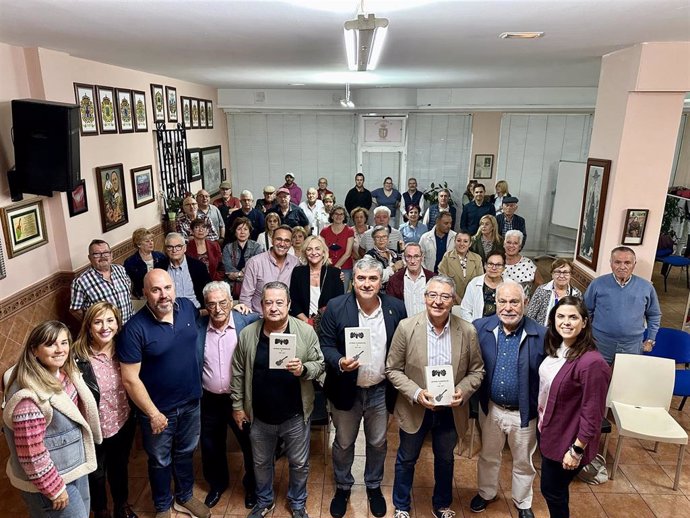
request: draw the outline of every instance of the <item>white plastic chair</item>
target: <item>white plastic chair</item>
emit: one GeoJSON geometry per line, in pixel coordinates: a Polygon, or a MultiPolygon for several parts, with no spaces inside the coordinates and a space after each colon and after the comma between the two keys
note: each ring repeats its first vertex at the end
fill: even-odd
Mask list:
{"type": "Polygon", "coordinates": [[[617,470],[624,437],[655,441],[655,452],[660,441],[680,445],[673,489],[677,491],[685,449],[689,436],[668,412],[671,402],[674,384],[675,362],[669,359],[627,354],[616,354],[612,378],[607,397],[607,406],[612,409],[619,437],[612,471],[609,478],[613,479],[617,470]]]}

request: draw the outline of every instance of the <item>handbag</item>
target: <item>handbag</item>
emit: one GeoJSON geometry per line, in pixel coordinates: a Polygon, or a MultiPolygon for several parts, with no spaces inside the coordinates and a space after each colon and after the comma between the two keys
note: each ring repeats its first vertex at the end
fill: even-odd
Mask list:
{"type": "Polygon", "coordinates": [[[583,481],[591,485],[597,485],[602,484],[608,481],[608,471],[607,471],[605,458],[601,454],[597,454],[594,459],[579,472],[577,476],[583,481]]]}

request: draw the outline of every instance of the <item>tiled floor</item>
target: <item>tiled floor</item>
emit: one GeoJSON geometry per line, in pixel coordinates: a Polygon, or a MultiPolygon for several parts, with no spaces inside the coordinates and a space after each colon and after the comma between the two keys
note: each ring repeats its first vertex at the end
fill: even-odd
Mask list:
{"type": "MultiPolygon", "coordinates": [[[[614,481],[598,486],[590,486],[578,481],[571,486],[571,517],[576,518],[690,518],[690,460],[686,459],[678,492],[672,490],[678,447],[661,444],[657,453],[652,452],[653,444],[628,439],[624,445],[619,468],[614,481]]],[[[476,492],[476,459],[480,443],[476,438],[473,459],[468,459],[469,433],[463,443],[455,464],[455,497],[453,508],[459,517],[481,516],[485,518],[517,518],[517,513],[510,498],[510,452],[506,449],[501,473],[498,500],[490,505],[482,515],[474,515],[469,508],[469,502],[476,492]]],[[[329,517],[329,506],[334,490],[331,461],[324,465],[322,428],[315,428],[312,433],[312,453],[308,492],[308,513],[312,518],[329,517]]],[[[680,327],[688,295],[685,285],[685,275],[674,269],[669,280],[668,293],[663,293],[663,281],[657,268],[653,279],[660,296],[664,315],[663,326],[680,327]]],[[[426,444],[417,466],[413,495],[412,518],[432,518],[430,504],[433,485],[433,460],[430,444],[426,444]]],[[[146,474],[146,458],[141,448],[135,448],[131,464],[131,501],[140,518],[153,518],[154,514],[146,474]]],[[[214,517],[243,517],[247,515],[241,483],[242,455],[230,453],[232,485],[212,512],[214,517]]],[[[356,482],[346,518],[370,518],[363,484],[364,456],[364,438],[361,432],[356,447],[356,456],[353,470],[356,482]]],[[[3,470],[0,480],[0,518],[24,518],[26,514],[17,492],[9,486],[3,470]]],[[[388,436],[388,448],[383,489],[390,507],[396,449],[398,444],[397,424],[391,419],[388,436]]],[[[287,518],[289,514],[285,498],[288,474],[286,459],[280,459],[276,468],[277,505],[272,517],[287,518]]],[[[535,497],[533,507],[537,518],[547,518],[548,511],[539,491],[539,473],[535,481],[535,497]]],[[[672,409],[673,416],[690,432],[690,402],[682,413],[672,409]]],[[[203,499],[207,491],[197,458],[197,473],[196,496],[203,499]]],[[[608,445],[609,470],[612,463],[617,441],[615,428],[608,445]]],[[[675,398],[671,408],[677,409],[680,398],[675,398]]],[[[540,460],[537,454],[534,462],[539,466],[540,460]]],[[[388,516],[394,514],[390,508],[388,516]]]]}

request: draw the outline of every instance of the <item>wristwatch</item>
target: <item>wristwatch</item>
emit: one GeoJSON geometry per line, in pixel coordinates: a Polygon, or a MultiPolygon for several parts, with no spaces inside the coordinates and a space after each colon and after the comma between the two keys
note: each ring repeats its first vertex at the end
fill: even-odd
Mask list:
{"type": "Polygon", "coordinates": [[[571,448],[576,454],[580,456],[584,455],[585,450],[584,449],[584,448],[577,446],[574,442],[571,447],[571,448]]]}

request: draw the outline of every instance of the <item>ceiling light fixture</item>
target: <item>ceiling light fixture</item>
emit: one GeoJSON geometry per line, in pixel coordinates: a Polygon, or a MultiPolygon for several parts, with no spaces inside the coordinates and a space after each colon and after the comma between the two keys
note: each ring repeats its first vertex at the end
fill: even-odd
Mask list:
{"type": "Polygon", "coordinates": [[[344,108],[355,108],[355,103],[351,100],[350,95],[350,89],[349,84],[345,84],[346,90],[346,94],[345,98],[340,100],[340,105],[344,108]]]}
{"type": "Polygon", "coordinates": [[[385,39],[389,23],[387,19],[383,18],[375,18],[374,14],[358,14],[357,19],[345,22],[344,27],[344,33],[349,69],[355,71],[361,71],[374,70],[378,64],[385,39]]]}
{"type": "Polygon", "coordinates": [[[543,32],[504,32],[499,35],[499,38],[504,39],[537,39],[543,37],[545,33],[543,32]]]}

